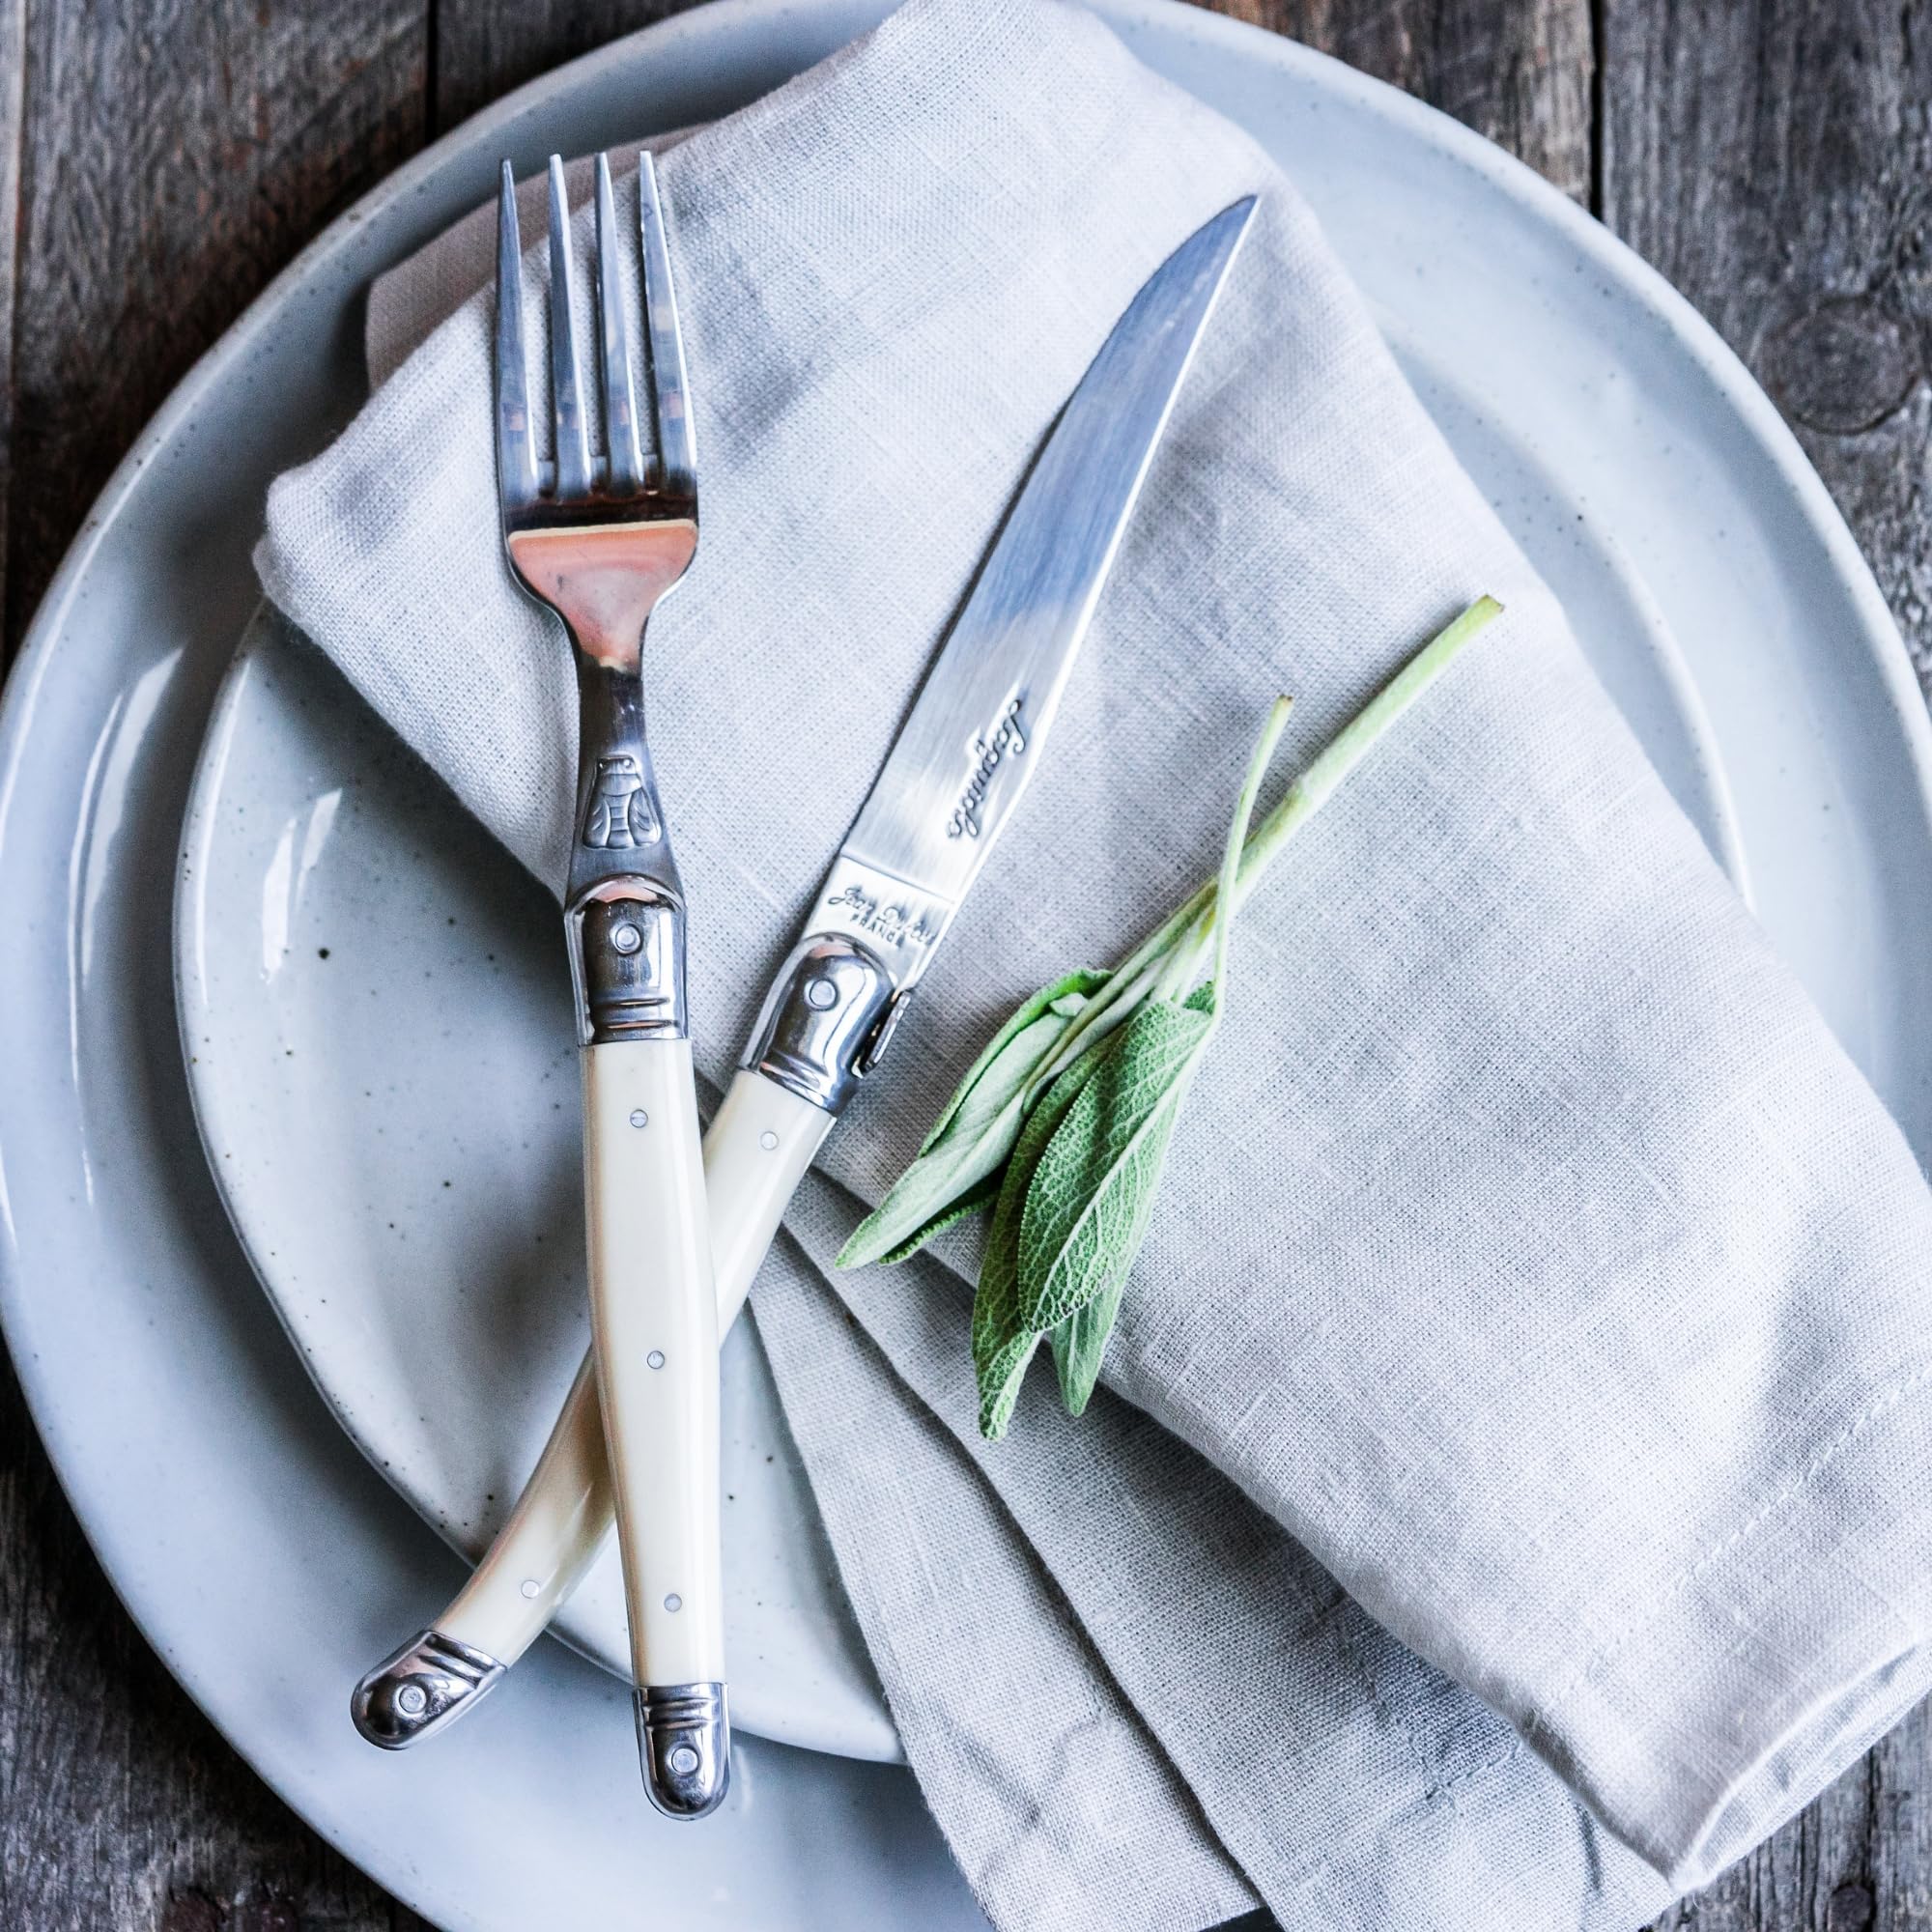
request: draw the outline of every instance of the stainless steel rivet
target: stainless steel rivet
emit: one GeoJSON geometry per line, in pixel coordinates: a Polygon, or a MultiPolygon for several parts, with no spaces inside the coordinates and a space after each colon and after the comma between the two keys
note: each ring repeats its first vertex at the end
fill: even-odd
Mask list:
{"type": "Polygon", "coordinates": [[[397,1706],[408,1716],[418,1716],[426,1709],[428,1701],[427,1693],[420,1685],[411,1683],[401,1688],[397,1694],[397,1706]]]}
{"type": "Polygon", "coordinates": [[[776,1150],[779,1145],[779,1135],[774,1131],[767,1129],[760,1134],[759,1145],[764,1151],[769,1151],[776,1150]]]}
{"type": "Polygon", "coordinates": [[[837,986],[830,979],[819,977],[808,980],[804,990],[807,1004],[815,1010],[824,1010],[836,1004],[838,996],[837,986]]]}
{"type": "Polygon", "coordinates": [[[642,933],[635,924],[625,923],[614,927],[611,934],[611,944],[618,953],[628,955],[637,952],[642,945],[642,933]]]}
{"type": "Polygon", "coordinates": [[[662,1351],[653,1350],[646,1356],[647,1365],[654,1370],[662,1369],[665,1364],[665,1356],[662,1351]]]}
{"type": "Polygon", "coordinates": [[[670,1593],[664,1600],[664,1606],[668,1612],[676,1612],[682,1608],[682,1599],[677,1593],[670,1593]]]}
{"type": "Polygon", "coordinates": [[[669,1768],[679,1776],[690,1776],[697,1769],[699,1761],[698,1752],[689,1745],[679,1745],[673,1748],[668,1757],[669,1768]]]}
{"type": "Polygon", "coordinates": [[[639,1108],[632,1111],[629,1116],[629,1122],[634,1128],[642,1129],[648,1124],[648,1116],[645,1110],[639,1108]]]}

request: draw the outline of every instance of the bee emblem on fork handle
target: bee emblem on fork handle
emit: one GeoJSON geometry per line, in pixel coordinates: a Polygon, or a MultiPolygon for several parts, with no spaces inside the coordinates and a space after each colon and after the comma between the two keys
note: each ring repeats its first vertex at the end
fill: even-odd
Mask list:
{"type": "Polygon", "coordinates": [[[622,849],[656,844],[664,833],[636,757],[626,753],[599,757],[580,838],[582,846],[598,849],[622,849]]]}

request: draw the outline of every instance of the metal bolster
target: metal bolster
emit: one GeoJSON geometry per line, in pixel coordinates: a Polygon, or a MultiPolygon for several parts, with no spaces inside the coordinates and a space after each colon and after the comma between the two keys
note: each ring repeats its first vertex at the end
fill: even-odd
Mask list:
{"type": "Polygon", "coordinates": [[[635,1692],[635,1709],[639,1751],[647,1793],[658,1809],[672,1818],[696,1819],[714,1810],[726,1795],[730,1775],[730,1741],[724,1684],[716,1681],[661,1687],[639,1687],[635,1692]]]}
{"type": "Polygon", "coordinates": [[[358,1682],[351,1701],[352,1718],[357,1731],[368,1742],[387,1750],[403,1749],[453,1722],[490,1691],[504,1674],[505,1665],[482,1651],[428,1628],[409,1640],[358,1682]]]}
{"type": "Polygon", "coordinates": [[[769,993],[742,1064],[834,1116],[842,1111],[857,1084],[881,1058],[909,993],[898,992],[893,973],[873,951],[844,933],[811,933],[797,943],[769,993]]]}
{"type": "Polygon", "coordinates": [[[687,1037],[684,911],[677,895],[642,876],[616,876],[605,880],[567,912],[566,924],[576,996],[580,1043],[586,1045],[650,1037],[687,1037]]]}

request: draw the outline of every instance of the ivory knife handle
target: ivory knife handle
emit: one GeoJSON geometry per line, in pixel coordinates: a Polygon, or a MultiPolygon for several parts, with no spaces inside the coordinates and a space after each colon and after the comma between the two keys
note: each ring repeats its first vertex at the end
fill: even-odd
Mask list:
{"type": "MultiPolygon", "coordinates": [[[[445,1613],[362,1679],[352,1704],[357,1727],[373,1744],[400,1749],[450,1722],[496,1684],[543,1631],[593,1563],[613,1521],[613,1507],[592,1353],[586,1355],[545,1448],[509,1518],[445,1613]]],[[[712,1122],[702,1144],[720,1334],[735,1321],[792,1196],[834,1124],[835,1116],[756,1072],[739,1071],[712,1122]]]]}

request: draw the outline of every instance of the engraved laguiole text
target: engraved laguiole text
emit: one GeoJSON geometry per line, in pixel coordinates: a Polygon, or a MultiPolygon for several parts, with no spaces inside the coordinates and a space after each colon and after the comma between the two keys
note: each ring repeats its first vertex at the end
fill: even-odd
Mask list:
{"type": "Polygon", "coordinates": [[[973,739],[967,750],[971,762],[966,781],[947,825],[947,837],[978,838],[980,831],[980,810],[997,770],[1008,757],[1023,754],[1027,745],[1022,723],[1023,696],[1014,694],[988,728],[973,739]]]}

